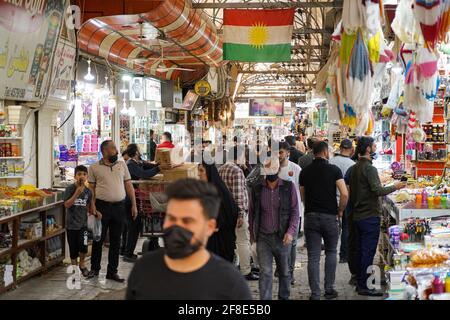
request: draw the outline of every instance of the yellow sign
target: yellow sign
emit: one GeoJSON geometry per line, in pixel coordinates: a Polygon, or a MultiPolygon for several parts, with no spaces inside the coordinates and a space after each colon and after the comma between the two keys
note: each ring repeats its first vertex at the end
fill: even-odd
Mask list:
{"type": "Polygon", "coordinates": [[[195,93],[200,96],[203,97],[207,96],[211,91],[211,88],[210,83],[204,80],[199,80],[195,85],[195,93]]]}

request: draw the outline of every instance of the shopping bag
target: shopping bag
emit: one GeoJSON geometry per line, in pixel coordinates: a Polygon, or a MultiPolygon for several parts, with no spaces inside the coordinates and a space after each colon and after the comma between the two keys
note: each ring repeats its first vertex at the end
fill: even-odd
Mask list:
{"type": "Polygon", "coordinates": [[[92,215],[88,217],[88,230],[90,230],[92,232],[93,236],[93,240],[97,242],[98,241],[100,241],[102,232],[102,226],[101,219],[98,219],[94,216],[92,215]]]}

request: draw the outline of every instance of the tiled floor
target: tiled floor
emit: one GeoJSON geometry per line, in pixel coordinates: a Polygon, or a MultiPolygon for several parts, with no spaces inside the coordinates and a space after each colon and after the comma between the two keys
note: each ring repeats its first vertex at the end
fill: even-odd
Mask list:
{"type": "MultiPolygon", "coordinates": [[[[56,267],[56,268],[44,275],[38,276],[23,283],[16,289],[6,293],[0,296],[0,300],[22,299],[29,300],[96,300],[123,299],[126,288],[126,284],[120,284],[106,280],[105,279],[106,268],[103,269],[98,280],[82,281],[81,285],[81,289],[68,289],[67,283],[68,275],[66,272],[66,267],[56,267]]],[[[310,294],[306,267],[307,263],[306,248],[298,248],[297,262],[295,271],[296,285],[292,287],[291,294],[291,299],[298,300],[308,300],[310,294]]],[[[376,299],[358,296],[352,286],[348,285],[348,281],[350,277],[347,264],[338,264],[336,279],[336,289],[339,293],[338,300],[376,299]]],[[[120,260],[119,272],[121,276],[127,277],[131,270],[133,265],[120,260]]],[[[258,281],[254,281],[249,283],[251,289],[255,299],[259,299],[258,288],[258,281]]],[[[277,296],[278,282],[275,277],[273,288],[275,300],[277,296]]],[[[102,261],[104,266],[106,266],[107,258],[107,250],[105,248],[102,261]]],[[[323,279],[323,271],[324,257],[321,258],[321,274],[323,279]]]]}

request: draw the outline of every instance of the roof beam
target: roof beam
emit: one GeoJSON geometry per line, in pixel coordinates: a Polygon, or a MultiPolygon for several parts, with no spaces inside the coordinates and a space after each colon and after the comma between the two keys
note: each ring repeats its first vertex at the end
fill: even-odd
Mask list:
{"type": "Polygon", "coordinates": [[[252,88],[255,87],[295,87],[310,86],[314,86],[317,84],[309,83],[291,83],[287,84],[277,83],[265,83],[267,84],[262,83],[250,84],[243,83],[242,86],[246,89],[252,88]]]}
{"type": "Polygon", "coordinates": [[[295,71],[281,70],[277,70],[271,71],[273,70],[255,71],[246,70],[244,71],[239,71],[239,73],[248,74],[267,74],[271,75],[284,74],[309,74],[314,75],[318,73],[319,71],[320,70],[312,71],[295,71]]]}
{"type": "Polygon", "coordinates": [[[192,7],[195,9],[245,9],[280,8],[343,8],[343,1],[337,0],[338,1],[320,2],[277,2],[273,3],[261,2],[240,2],[238,3],[234,2],[212,3],[192,3],[192,7]]]}

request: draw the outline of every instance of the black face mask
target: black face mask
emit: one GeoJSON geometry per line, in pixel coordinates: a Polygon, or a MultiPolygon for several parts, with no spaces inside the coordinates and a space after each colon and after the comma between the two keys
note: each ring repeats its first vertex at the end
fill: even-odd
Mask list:
{"type": "Polygon", "coordinates": [[[118,161],[118,154],[117,154],[113,156],[109,156],[109,159],[108,157],[109,162],[114,163],[117,161],[118,161]]]}
{"type": "Polygon", "coordinates": [[[374,152],[373,151],[370,155],[370,156],[372,160],[376,160],[378,157],[378,153],[374,152]]]}
{"type": "Polygon", "coordinates": [[[278,178],[278,174],[273,174],[275,175],[267,175],[266,178],[269,182],[275,182],[278,178]]]}
{"type": "Polygon", "coordinates": [[[165,251],[168,257],[172,259],[180,259],[185,258],[191,255],[200,249],[202,245],[198,240],[195,244],[191,244],[191,240],[193,237],[193,233],[186,229],[180,226],[174,225],[164,230],[164,234],[163,237],[164,241],[165,251]]]}

